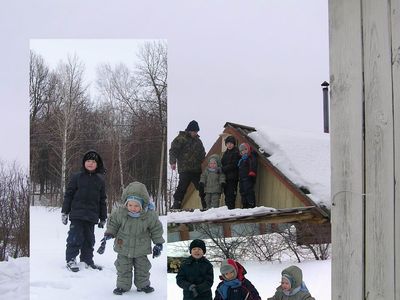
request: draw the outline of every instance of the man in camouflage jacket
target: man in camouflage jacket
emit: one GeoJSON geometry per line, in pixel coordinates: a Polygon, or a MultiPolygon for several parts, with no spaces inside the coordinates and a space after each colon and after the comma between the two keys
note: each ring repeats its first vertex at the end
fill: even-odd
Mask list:
{"type": "MultiPolygon", "coordinates": [[[[188,125],[185,131],[180,131],[179,135],[172,141],[170,150],[169,151],[169,160],[172,170],[178,169],[179,177],[179,182],[174,195],[174,202],[172,208],[175,209],[180,209],[182,205],[182,201],[185,195],[187,189],[191,182],[192,182],[197,190],[199,189],[199,183],[201,172],[201,165],[205,157],[205,150],[203,144],[198,135],[199,127],[198,123],[193,120],[188,125]]],[[[204,195],[199,195],[202,199],[202,205],[205,209],[204,195]]]]}

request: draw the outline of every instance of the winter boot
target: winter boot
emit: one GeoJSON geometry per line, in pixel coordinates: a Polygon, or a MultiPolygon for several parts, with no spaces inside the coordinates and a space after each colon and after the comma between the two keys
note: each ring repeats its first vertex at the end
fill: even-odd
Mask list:
{"type": "Polygon", "coordinates": [[[102,270],[102,266],[96,265],[94,262],[90,263],[86,263],[85,261],[85,266],[87,270],[89,268],[101,271],[102,270]]]}
{"type": "Polygon", "coordinates": [[[80,270],[79,267],[76,262],[75,258],[71,259],[71,260],[67,262],[67,267],[70,271],[74,272],[78,272],[80,270]]]}
{"type": "Polygon", "coordinates": [[[127,292],[127,291],[121,288],[118,288],[118,287],[114,289],[113,292],[113,293],[117,295],[121,295],[126,292],[127,292]]]}
{"type": "Polygon", "coordinates": [[[145,286],[147,287],[139,288],[138,287],[137,291],[140,292],[150,293],[154,291],[154,288],[150,286],[145,286]]]}

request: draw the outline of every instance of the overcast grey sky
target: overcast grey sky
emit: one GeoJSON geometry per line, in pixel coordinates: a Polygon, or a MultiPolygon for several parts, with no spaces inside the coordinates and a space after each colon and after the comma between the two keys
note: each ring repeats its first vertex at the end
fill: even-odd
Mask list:
{"type": "Polygon", "coordinates": [[[93,96],[97,95],[96,78],[97,80],[97,67],[101,64],[110,64],[114,66],[120,63],[124,64],[131,69],[138,63],[137,54],[141,46],[148,40],[134,39],[30,39],[30,48],[45,59],[47,65],[52,69],[56,68],[61,61],[67,62],[68,58],[76,55],[80,62],[84,64],[84,77],[85,83],[89,85],[91,94],[93,96]]]}
{"type": "Polygon", "coordinates": [[[322,94],[320,84],[325,80],[329,81],[328,58],[328,1],[314,0],[262,0],[247,1],[223,0],[137,1],[125,0],[115,3],[103,0],[65,1],[38,0],[34,2],[7,1],[0,12],[0,39],[2,43],[0,50],[0,98],[2,110],[0,137],[2,144],[0,148],[0,158],[8,160],[16,159],[24,164],[28,163],[29,149],[29,99],[28,95],[29,43],[35,39],[166,39],[168,44],[168,65],[169,69],[168,88],[168,127],[169,141],[193,119],[198,121],[201,129],[200,134],[208,150],[223,128],[224,122],[229,121],[254,126],[266,124],[312,131],[322,131],[322,94]]]}

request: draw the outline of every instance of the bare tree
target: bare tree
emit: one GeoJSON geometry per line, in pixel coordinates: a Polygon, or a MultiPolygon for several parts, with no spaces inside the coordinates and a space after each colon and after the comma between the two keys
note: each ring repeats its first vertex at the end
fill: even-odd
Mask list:
{"type": "Polygon", "coordinates": [[[83,84],[83,77],[84,67],[75,55],[73,58],[69,57],[67,63],[61,63],[57,69],[58,80],[56,86],[56,97],[52,103],[53,116],[54,120],[56,138],[53,147],[55,153],[59,158],[61,163],[60,180],[60,195],[64,194],[67,169],[67,153],[72,147],[76,146],[79,135],[79,131],[77,127],[79,118],[88,102],[87,89],[83,84]]]}
{"type": "Polygon", "coordinates": [[[47,99],[49,84],[49,69],[46,65],[42,57],[30,50],[30,83],[29,87],[30,103],[30,123],[34,124],[37,117],[41,115],[47,99]]]}
{"type": "Polygon", "coordinates": [[[7,166],[4,162],[0,161],[0,262],[9,256],[14,257],[25,256],[29,256],[29,189],[27,175],[15,162],[7,166]]]}
{"type": "MultiPolygon", "coordinates": [[[[167,101],[167,77],[168,73],[167,58],[167,47],[166,43],[162,41],[157,42],[149,42],[145,43],[138,55],[140,60],[138,67],[138,76],[140,79],[140,85],[144,87],[143,98],[147,100],[149,104],[156,100],[156,107],[158,112],[158,116],[160,124],[161,146],[160,153],[159,178],[157,198],[158,205],[157,206],[159,210],[164,208],[166,213],[168,206],[162,206],[162,189],[166,180],[166,176],[164,168],[166,155],[165,155],[167,147],[166,142],[166,123],[167,101]]],[[[164,199],[166,199],[166,187],[164,187],[164,199]]]]}

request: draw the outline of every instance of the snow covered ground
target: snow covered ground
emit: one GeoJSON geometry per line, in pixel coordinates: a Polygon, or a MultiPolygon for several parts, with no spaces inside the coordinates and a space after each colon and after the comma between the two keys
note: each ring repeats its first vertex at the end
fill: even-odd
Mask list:
{"type": "MultiPolygon", "coordinates": [[[[104,267],[103,271],[84,269],[77,273],[69,272],[65,267],[64,257],[65,249],[65,241],[69,226],[64,226],[60,220],[60,210],[41,207],[31,207],[31,258],[25,258],[11,259],[7,262],[0,262],[0,299],[11,300],[24,300],[33,299],[48,300],[77,299],[81,300],[88,299],[105,300],[115,296],[111,292],[115,288],[116,272],[113,262],[117,256],[112,249],[112,243],[108,243],[104,255],[95,254],[95,261],[104,267]],[[30,298],[29,295],[29,274],[30,276],[30,298]]],[[[331,260],[327,261],[305,261],[299,264],[292,262],[273,263],[241,262],[248,271],[247,277],[255,285],[263,299],[272,296],[280,280],[280,272],[288,266],[294,264],[299,266],[303,271],[304,280],[312,295],[317,299],[331,299],[331,260]]],[[[161,257],[154,259],[150,258],[153,266],[151,270],[151,281],[156,290],[151,294],[140,294],[133,289],[121,297],[136,297],[141,296],[147,299],[182,299],[182,291],[176,284],[175,278],[176,274],[166,274],[166,263],[167,251],[164,250],[161,257]]],[[[214,279],[213,294],[219,281],[219,265],[214,267],[214,279]]],[[[104,230],[96,228],[96,250],[104,230]]],[[[166,226],[166,217],[161,217],[164,227],[166,226]]],[[[179,254],[178,253],[168,253],[172,255],[179,254]]],[[[164,236],[166,240],[166,229],[164,236]]]]}
{"type": "MultiPolygon", "coordinates": [[[[291,262],[279,263],[272,263],[240,262],[243,264],[247,271],[246,277],[250,280],[257,289],[262,299],[266,299],[274,295],[276,287],[278,286],[281,279],[281,271],[285,268],[291,265],[296,265],[302,269],[303,273],[303,278],[312,296],[318,300],[326,300],[331,299],[331,260],[326,261],[309,261],[300,263],[300,264],[291,262]]],[[[168,273],[168,299],[182,299],[183,294],[181,289],[176,285],[176,274],[168,273]]],[[[214,297],[216,287],[220,281],[219,278],[220,272],[218,267],[214,267],[214,284],[212,290],[214,297]]]]}
{"type": "MultiPolygon", "coordinates": [[[[30,247],[31,251],[30,266],[30,300],[37,300],[89,299],[104,300],[116,297],[112,292],[116,283],[116,270],[114,266],[116,255],[112,248],[112,241],[108,241],[105,253],[101,255],[95,252],[94,261],[105,268],[101,271],[86,269],[81,265],[81,271],[74,273],[67,270],[65,266],[65,249],[67,233],[69,228],[61,223],[60,209],[52,209],[41,207],[31,207],[30,214],[30,247]]],[[[153,259],[149,256],[152,266],[150,279],[156,292],[145,295],[136,291],[134,287],[121,297],[129,298],[141,296],[149,300],[154,299],[166,299],[167,289],[167,281],[166,274],[167,264],[166,260],[167,254],[163,251],[161,257],[153,259]]],[[[95,251],[99,247],[105,229],[95,228],[96,240],[95,251]]],[[[166,241],[166,217],[160,217],[164,227],[164,237],[166,241]]]]}
{"type": "Polygon", "coordinates": [[[29,258],[24,257],[15,259],[9,258],[9,260],[4,262],[0,262],[0,299],[7,300],[29,300],[29,258]]]}

